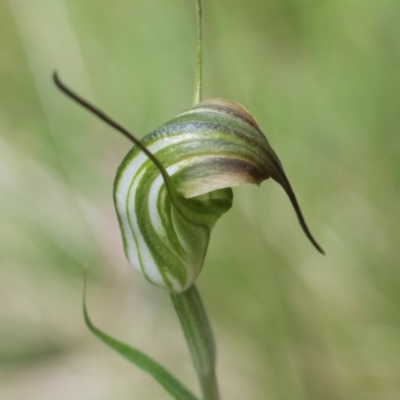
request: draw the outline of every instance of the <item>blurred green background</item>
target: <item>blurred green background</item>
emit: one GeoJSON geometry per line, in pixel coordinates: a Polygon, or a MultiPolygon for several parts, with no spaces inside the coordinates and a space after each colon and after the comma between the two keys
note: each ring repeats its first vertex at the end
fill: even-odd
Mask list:
{"type": "MultiPolygon", "coordinates": [[[[320,256],[303,235],[284,191],[274,182],[266,181],[261,188],[247,186],[235,189],[234,207],[215,227],[207,259],[198,283],[217,337],[222,398],[233,400],[396,400],[400,398],[400,5],[396,0],[204,0],[204,98],[224,97],[241,103],[252,112],[282,160],[313,233],[328,254],[320,256]]],[[[115,172],[131,143],[62,96],[51,83],[51,72],[56,68],[64,81],[141,137],[192,105],[195,50],[195,9],[193,0],[2,0],[0,4],[0,396],[4,400],[49,400],[168,399],[158,384],[100,343],[84,326],[81,312],[82,266],[86,259],[90,268],[89,305],[93,320],[107,332],[150,353],[195,390],[199,390],[182,334],[166,292],[149,285],[126,262],[112,201],[112,186],[115,172]]]]}

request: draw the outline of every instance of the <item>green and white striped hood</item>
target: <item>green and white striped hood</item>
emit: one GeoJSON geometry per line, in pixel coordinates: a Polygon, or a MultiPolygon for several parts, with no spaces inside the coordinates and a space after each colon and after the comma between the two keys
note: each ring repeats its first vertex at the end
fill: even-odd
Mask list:
{"type": "Polygon", "coordinates": [[[247,183],[259,184],[270,176],[280,183],[289,195],[298,215],[302,219],[295,197],[278,158],[249,112],[237,104],[220,98],[200,103],[165,124],[143,138],[142,143],[160,162],[170,178],[166,180],[157,166],[136,146],[132,148],[119,167],[114,186],[114,199],[124,242],[125,253],[132,266],[140,272],[152,283],[175,292],[180,292],[186,289],[194,282],[201,270],[207,250],[211,229],[222,214],[231,208],[233,195],[231,187],[247,183]]]}

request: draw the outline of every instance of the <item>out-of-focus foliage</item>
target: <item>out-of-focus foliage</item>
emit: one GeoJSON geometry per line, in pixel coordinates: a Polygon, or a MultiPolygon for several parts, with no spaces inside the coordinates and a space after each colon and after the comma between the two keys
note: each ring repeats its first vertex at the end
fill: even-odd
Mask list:
{"type": "MultiPolygon", "coordinates": [[[[219,374],[223,399],[394,400],[400,397],[400,2],[394,0],[344,1],[281,0],[205,0],[205,98],[222,97],[240,102],[253,113],[282,160],[314,234],[327,252],[325,258],[317,253],[302,234],[288,200],[278,185],[268,181],[259,189],[251,186],[236,189],[233,209],[217,224],[199,283],[219,344],[219,374]]],[[[91,268],[89,303],[94,321],[108,332],[150,353],[196,390],[195,376],[189,367],[189,356],[166,292],[151,286],[130,268],[125,259],[112,201],[112,182],[117,167],[131,144],[63,97],[53,86],[49,76],[55,67],[66,82],[141,136],[192,105],[195,53],[195,23],[194,0],[4,0],[0,4],[0,398],[9,400],[120,399],[163,399],[167,396],[152,380],[101,345],[84,327],[81,309],[81,269],[85,259],[91,268]]]]}

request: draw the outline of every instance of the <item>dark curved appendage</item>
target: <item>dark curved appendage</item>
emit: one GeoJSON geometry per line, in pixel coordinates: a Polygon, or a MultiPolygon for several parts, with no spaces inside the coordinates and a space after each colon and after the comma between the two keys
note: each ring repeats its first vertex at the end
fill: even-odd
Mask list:
{"type": "Polygon", "coordinates": [[[321,246],[317,242],[314,238],[309,229],[304,218],[296,197],[290,183],[276,154],[273,154],[272,157],[273,169],[270,174],[271,178],[278,182],[282,186],[289,198],[298,218],[300,224],[305,234],[314,246],[321,254],[325,254],[325,253],[321,246]]]}

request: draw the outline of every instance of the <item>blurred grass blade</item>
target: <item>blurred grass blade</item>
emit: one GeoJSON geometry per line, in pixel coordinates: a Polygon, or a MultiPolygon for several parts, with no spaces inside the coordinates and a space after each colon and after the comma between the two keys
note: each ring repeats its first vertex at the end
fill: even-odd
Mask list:
{"type": "Polygon", "coordinates": [[[87,280],[87,264],[84,268],[83,308],[84,316],[86,324],[93,334],[97,336],[102,341],[139,368],[148,373],[170,394],[177,400],[199,400],[163,367],[158,363],[142,352],[109,336],[93,325],[89,317],[86,304],[87,280]]]}

